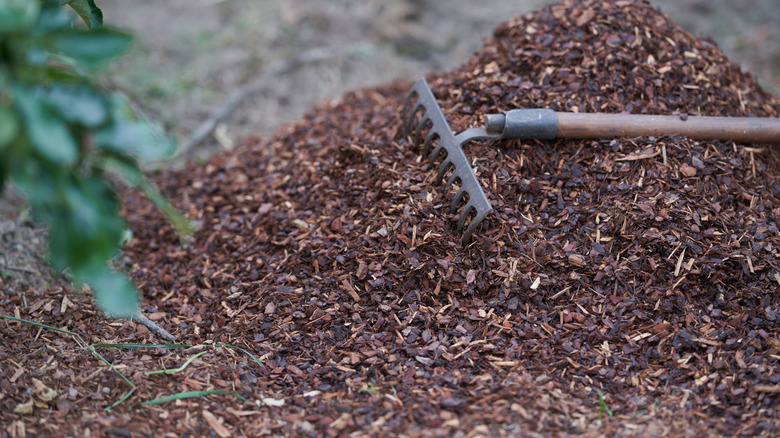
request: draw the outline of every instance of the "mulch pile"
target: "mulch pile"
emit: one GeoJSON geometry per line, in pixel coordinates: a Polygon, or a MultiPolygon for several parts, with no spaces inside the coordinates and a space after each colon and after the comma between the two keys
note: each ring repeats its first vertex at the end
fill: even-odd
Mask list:
{"type": "MultiPolygon", "coordinates": [[[[122,432],[188,434],[221,433],[327,435],[349,434],[472,435],[607,433],[628,435],[777,434],[780,385],[780,268],[777,217],[780,213],[780,160],[773,146],[695,141],[678,137],[471,144],[466,149],[494,209],[469,247],[461,247],[449,206],[451,194],[433,183],[434,168],[422,163],[401,132],[399,111],[410,83],[353,92],[264,140],[257,140],[184,171],[160,176],[156,181],[180,209],[203,226],[193,241],[183,244],[150,204],[134,193],[125,200],[134,236],[126,251],[128,270],[143,290],[147,312],[187,344],[210,342],[242,346],[262,359],[264,367],[232,351],[214,350],[193,363],[188,371],[151,380],[133,365],[178,367],[190,354],[179,351],[112,353],[114,362],[128,364],[141,400],[182,391],[213,388],[233,390],[260,406],[222,395],[133,410],[121,405],[110,414],[122,432]]],[[[427,77],[454,131],[481,124],[483,114],[512,108],[543,107],[566,111],[778,117],[780,103],[725,57],[712,42],[690,36],[645,2],[567,1],[501,24],[471,60],[455,71],[427,77]]],[[[58,313],[59,302],[47,311],[22,309],[22,316],[75,329],[100,320],[87,311],[58,313]]],[[[100,429],[102,402],[87,397],[74,406],[91,414],[76,421],[100,429]]],[[[110,339],[138,340],[144,329],[129,323],[97,332],[110,339]]],[[[121,394],[123,383],[107,372],[99,377],[111,395],[121,394]]],[[[24,401],[4,386],[8,407],[24,401]]],[[[80,353],[92,371],[100,367],[87,353],[80,353]]],[[[6,332],[35,334],[38,330],[9,327],[6,332]]],[[[16,367],[2,364],[2,372],[12,375],[16,367]]],[[[24,374],[15,384],[31,385],[24,374]]]]}

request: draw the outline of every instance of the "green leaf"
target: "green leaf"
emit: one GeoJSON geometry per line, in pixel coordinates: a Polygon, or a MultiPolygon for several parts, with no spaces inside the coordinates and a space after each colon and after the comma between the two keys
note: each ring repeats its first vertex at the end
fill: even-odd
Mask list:
{"type": "Polygon", "coordinates": [[[168,221],[172,224],[179,235],[186,238],[192,236],[198,228],[196,224],[176,210],[170,203],[143,174],[138,168],[136,163],[131,159],[119,153],[111,152],[104,159],[102,163],[103,167],[106,171],[113,171],[125,178],[127,184],[131,187],[136,188],[140,188],[157,209],[162,212],[168,221]]]}
{"type": "Polygon", "coordinates": [[[225,394],[230,392],[226,390],[209,390],[207,391],[192,391],[179,393],[147,401],[141,403],[141,406],[146,406],[163,404],[177,400],[190,398],[201,397],[214,394],[225,394]]]}
{"type": "Polygon", "coordinates": [[[604,413],[608,414],[611,418],[613,416],[613,412],[606,402],[604,394],[601,390],[598,390],[599,402],[599,408],[598,415],[600,420],[602,418],[604,413]]]}
{"type": "Polygon", "coordinates": [[[176,210],[170,203],[156,188],[148,179],[144,178],[139,185],[141,189],[157,209],[162,212],[165,217],[173,226],[179,235],[187,238],[193,235],[198,228],[195,222],[190,220],[176,210]]]}
{"type": "Polygon", "coordinates": [[[126,343],[120,344],[94,344],[94,347],[107,347],[131,349],[146,348],[163,348],[168,349],[191,348],[197,347],[200,348],[204,347],[223,348],[236,349],[248,355],[260,366],[264,366],[262,362],[250,352],[240,347],[224,344],[198,345],[196,346],[184,344],[148,344],[126,343]]]}
{"type": "Polygon", "coordinates": [[[72,18],[64,9],[59,6],[58,2],[46,1],[44,0],[35,28],[35,33],[42,35],[53,31],[70,29],[72,24],[72,18]]]}
{"type": "Polygon", "coordinates": [[[264,366],[262,362],[250,352],[240,347],[230,345],[220,344],[215,344],[214,347],[220,347],[225,348],[236,349],[246,354],[252,358],[259,366],[264,366]]]}
{"type": "Polygon", "coordinates": [[[8,107],[0,106],[0,152],[15,138],[19,130],[19,121],[17,117],[8,107]]]}
{"type": "Polygon", "coordinates": [[[193,346],[185,344],[151,344],[129,343],[100,343],[98,344],[93,344],[93,347],[98,348],[111,348],[128,349],[151,348],[173,349],[192,348],[193,346]]]}
{"type": "Polygon", "coordinates": [[[101,10],[97,6],[93,0],[60,0],[60,5],[68,4],[81,18],[91,30],[97,30],[102,28],[103,22],[103,15],[101,10]]]}
{"type": "Polygon", "coordinates": [[[139,299],[137,291],[133,285],[125,275],[110,270],[106,267],[103,271],[89,274],[85,279],[92,289],[96,300],[101,309],[108,315],[115,318],[130,318],[139,311],[139,299]]]}
{"type": "Polygon", "coordinates": [[[46,159],[63,166],[72,166],[78,158],[79,152],[78,146],[70,132],[67,125],[55,112],[50,110],[45,104],[39,93],[32,92],[20,87],[14,87],[14,103],[23,116],[26,133],[32,147],[46,159]]]}
{"type": "Polygon", "coordinates": [[[0,0],[0,34],[15,32],[29,28],[33,25],[38,17],[40,10],[40,0],[0,0]]]}
{"type": "Polygon", "coordinates": [[[175,151],[176,147],[175,141],[163,133],[161,129],[144,119],[136,119],[131,108],[123,96],[117,93],[111,96],[112,114],[112,124],[98,131],[94,139],[96,146],[109,150],[132,156],[145,161],[155,161],[170,158],[175,151]]]}
{"type": "Polygon", "coordinates": [[[0,160],[0,193],[3,193],[5,185],[5,181],[8,175],[8,164],[6,160],[2,160],[1,162],[0,160]]]}
{"type": "Polygon", "coordinates": [[[119,214],[119,202],[100,176],[94,174],[82,179],[56,166],[50,165],[13,174],[15,180],[28,195],[35,219],[49,225],[49,252],[53,265],[57,268],[71,267],[75,277],[86,277],[92,272],[99,272],[105,269],[107,261],[119,252],[119,242],[125,227],[124,221],[119,214]]]}
{"type": "Polygon", "coordinates": [[[9,154],[9,173],[14,183],[24,194],[26,198],[30,200],[33,213],[34,219],[38,221],[45,221],[46,213],[47,210],[42,208],[45,205],[50,205],[57,198],[56,189],[56,184],[54,180],[54,175],[43,169],[41,161],[33,159],[29,157],[20,157],[9,154]]]}
{"type": "Polygon", "coordinates": [[[119,245],[123,232],[126,228],[125,222],[119,214],[119,200],[100,175],[92,174],[88,178],[73,181],[64,191],[64,199],[68,215],[74,229],[70,231],[72,239],[68,244],[71,249],[82,253],[71,252],[70,261],[75,270],[78,265],[76,255],[83,255],[84,267],[105,265],[106,261],[118,253],[119,245]]]}
{"type": "Polygon", "coordinates": [[[98,131],[94,138],[96,146],[134,156],[145,161],[155,161],[170,158],[175,149],[175,143],[171,138],[167,137],[157,130],[149,122],[130,120],[125,118],[115,119],[111,125],[98,131]]]}
{"type": "Polygon", "coordinates": [[[9,157],[11,152],[4,149],[15,139],[19,130],[19,121],[17,117],[9,108],[0,105],[0,157],[3,157],[0,160],[0,193],[2,193],[7,175],[8,175],[9,157]]]}
{"type": "Polygon", "coordinates": [[[45,69],[49,61],[50,57],[48,52],[40,48],[36,47],[31,47],[26,54],[26,61],[30,66],[41,67],[45,69]]]}
{"type": "Polygon", "coordinates": [[[129,48],[132,40],[128,34],[106,29],[101,29],[90,32],[73,30],[59,34],[55,39],[53,45],[54,50],[83,63],[93,66],[103,64],[120,55],[129,48]]]}
{"type": "Polygon", "coordinates": [[[77,87],[60,85],[55,85],[49,92],[47,96],[47,103],[52,107],[58,111],[60,116],[67,121],[73,123],[77,123],[88,128],[95,128],[104,123],[108,117],[108,107],[106,98],[88,86],[81,86],[77,87]]]}
{"type": "Polygon", "coordinates": [[[124,178],[127,185],[131,187],[137,187],[141,182],[144,177],[135,159],[124,154],[109,151],[102,160],[102,168],[104,171],[117,173],[124,178]]]}
{"type": "Polygon", "coordinates": [[[181,366],[177,368],[151,371],[146,372],[147,375],[168,374],[172,374],[181,372],[185,370],[194,360],[203,355],[209,351],[202,351],[191,357],[181,366]]]}

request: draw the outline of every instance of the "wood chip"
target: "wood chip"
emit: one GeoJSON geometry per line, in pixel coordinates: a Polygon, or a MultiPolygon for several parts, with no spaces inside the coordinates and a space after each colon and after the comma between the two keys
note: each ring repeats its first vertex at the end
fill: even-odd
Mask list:
{"type": "Polygon", "coordinates": [[[228,428],[223,425],[223,420],[207,410],[202,410],[203,417],[211,428],[219,437],[223,438],[227,438],[232,436],[232,434],[228,428]]]}
{"type": "MultiPolygon", "coordinates": [[[[28,436],[75,435],[98,430],[117,435],[144,435],[159,430],[171,435],[395,436],[409,434],[439,436],[558,435],[649,435],[750,436],[771,434],[780,417],[776,392],[780,331],[780,149],[768,146],[756,154],[731,141],[696,141],[678,136],[620,139],[573,139],[471,142],[462,148],[493,208],[467,247],[461,246],[450,202],[456,188],[433,184],[440,162],[429,163],[402,133],[399,112],[411,84],[400,82],[352,92],[324,104],[265,138],[252,138],[201,163],[189,163],[182,171],[155,173],[151,179],[179,210],[203,223],[200,233],[184,243],[144,195],[130,190],[120,197],[133,237],[115,264],[128,272],[142,291],[144,311],[161,318],[188,346],[208,343],[209,352],[175,375],[146,377],[145,371],[180,367],[197,351],[150,347],[159,341],[135,324],[105,321],[85,294],[64,296],[62,290],[30,291],[3,294],[0,312],[78,332],[89,343],[129,342],[148,345],[137,349],[97,348],[138,387],[131,398],[108,413],[102,411],[124,395],[128,385],[71,337],[41,327],[0,320],[5,348],[0,348],[5,426],[21,418],[10,410],[27,400],[35,376],[60,394],[47,402],[32,394],[42,408],[24,416],[28,436]],[[231,391],[252,403],[222,393],[136,409],[137,403],[168,394],[213,388],[231,391]]],[[[646,1],[568,0],[500,23],[481,49],[456,69],[426,76],[451,129],[456,132],[480,125],[485,114],[516,108],[548,108],[558,111],[779,117],[780,103],[711,43],[683,31],[646,1]]],[[[324,24],[303,12],[285,18],[292,29],[324,24]]]]}

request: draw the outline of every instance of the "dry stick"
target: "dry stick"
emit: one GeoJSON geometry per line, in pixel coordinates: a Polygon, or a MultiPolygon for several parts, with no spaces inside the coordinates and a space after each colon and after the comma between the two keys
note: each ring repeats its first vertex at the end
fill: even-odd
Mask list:
{"type": "Polygon", "coordinates": [[[171,334],[151,320],[144,315],[139,311],[129,319],[142,324],[148,328],[156,335],[161,338],[169,342],[173,342],[176,341],[176,337],[171,334]]]}
{"type": "Polygon", "coordinates": [[[193,132],[182,144],[179,154],[187,152],[199,144],[215,130],[216,126],[238,108],[242,102],[267,86],[267,82],[276,76],[290,72],[306,64],[328,60],[346,54],[348,50],[324,47],[308,50],[277,63],[257,77],[230,94],[193,132]]]}

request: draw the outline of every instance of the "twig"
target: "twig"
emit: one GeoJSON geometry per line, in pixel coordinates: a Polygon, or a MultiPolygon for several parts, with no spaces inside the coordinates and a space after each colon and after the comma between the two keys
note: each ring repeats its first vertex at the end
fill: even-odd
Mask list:
{"type": "Polygon", "coordinates": [[[754,388],[755,391],[760,392],[769,393],[780,394],[780,385],[755,385],[754,388]]]}
{"type": "Polygon", "coordinates": [[[171,334],[151,320],[144,315],[140,311],[132,316],[131,320],[142,324],[151,330],[154,334],[163,339],[169,342],[176,342],[176,337],[171,334]]]}
{"type": "Polygon", "coordinates": [[[268,70],[230,94],[193,132],[182,144],[179,154],[187,152],[199,144],[213,132],[218,124],[238,108],[241,103],[268,85],[269,80],[279,75],[291,72],[305,64],[324,61],[338,57],[348,53],[349,49],[340,49],[328,47],[321,47],[308,50],[274,64],[268,70]]]}
{"type": "Polygon", "coordinates": [[[635,161],[639,160],[652,158],[661,154],[661,150],[659,150],[655,152],[650,154],[634,154],[622,157],[616,158],[615,161],[635,161]]]}

